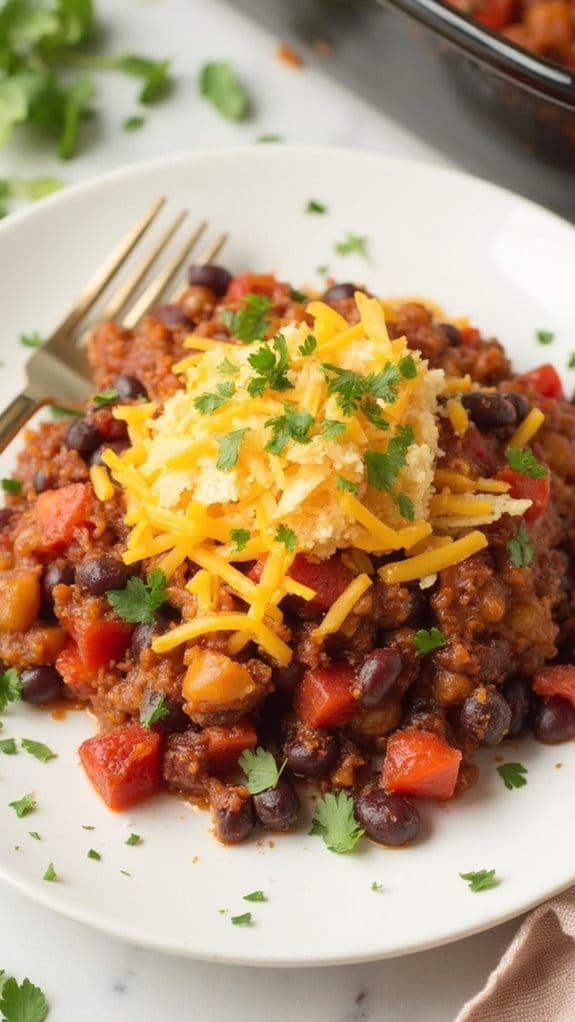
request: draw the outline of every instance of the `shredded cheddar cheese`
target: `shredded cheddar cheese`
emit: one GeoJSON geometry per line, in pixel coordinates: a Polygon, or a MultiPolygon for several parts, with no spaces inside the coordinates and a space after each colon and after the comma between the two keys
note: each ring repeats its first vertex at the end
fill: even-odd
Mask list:
{"type": "Polygon", "coordinates": [[[524,448],[531,439],[532,439],[543,423],[545,417],[539,408],[532,408],[522,423],[518,425],[509,442],[510,447],[524,448]]]}
{"type": "Polygon", "coordinates": [[[489,545],[487,539],[481,531],[472,531],[465,536],[452,542],[408,558],[401,562],[393,562],[379,569],[379,575],[386,584],[391,584],[416,580],[457,564],[489,545]]]}

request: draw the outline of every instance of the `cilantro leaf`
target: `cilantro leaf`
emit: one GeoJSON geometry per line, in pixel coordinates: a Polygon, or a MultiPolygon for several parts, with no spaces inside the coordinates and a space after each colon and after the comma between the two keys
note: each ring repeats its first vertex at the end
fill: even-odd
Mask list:
{"type": "Polygon", "coordinates": [[[215,438],[219,447],[219,451],[216,463],[216,468],[220,471],[231,471],[236,465],[239,453],[239,449],[245,435],[249,431],[249,427],[231,431],[226,435],[216,434],[215,438]]]}
{"type": "Polygon", "coordinates": [[[342,255],[357,254],[363,258],[368,260],[367,245],[367,238],[356,234],[352,232],[347,232],[345,238],[334,245],[334,250],[337,254],[342,255]]]}
{"type": "Polygon", "coordinates": [[[304,293],[292,288],[290,291],[290,299],[294,302],[302,304],[306,304],[309,300],[308,296],[304,293]]]}
{"type": "Polygon", "coordinates": [[[5,492],[16,493],[20,493],[22,489],[22,482],[18,480],[11,478],[2,478],[0,481],[0,485],[5,492]]]}
{"type": "Polygon", "coordinates": [[[390,492],[399,473],[406,463],[406,457],[408,449],[414,441],[413,429],[407,425],[402,425],[397,428],[396,434],[389,441],[385,452],[367,450],[364,455],[369,484],[378,490],[390,492]]]}
{"type": "Polygon", "coordinates": [[[133,55],[128,55],[112,59],[107,63],[110,67],[143,80],[143,85],[138,97],[139,102],[148,105],[153,103],[168,93],[171,87],[171,82],[169,74],[170,66],[170,60],[159,60],[133,55]]]}
{"type": "Polygon", "coordinates": [[[298,352],[304,357],[310,356],[317,348],[317,340],[312,334],[308,334],[302,344],[298,346],[298,352]]]}
{"type": "Polygon", "coordinates": [[[163,571],[156,569],[149,574],[146,584],[139,578],[133,576],[129,579],[125,588],[121,590],[111,590],[106,593],[106,597],[111,607],[120,618],[131,623],[151,623],[155,613],[166,601],[167,597],[166,588],[167,579],[163,571]]]}
{"type": "Polygon", "coordinates": [[[150,696],[145,705],[142,705],[140,709],[140,722],[143,727],[147,729],[170,714],[170,710],[165,705],[165,697],[163,693],[159,692],[153,692],[150,696]]]}
{"type": "Polygon", "coordinates": [[[442,648],[446,643],[446,638],[442,631],[436,627],[433,627],[429,630],[423,628],[416,631],[412,641],[415,648],[417,656],[422,656],[436,649],[442,648]]]}
{"type": "Polygon", "coordinates": [[[282,524],[279,527],[274,538],[275,541],[284,544],[286,548],[289,552],[294,552],[297,547],[297,537],[294,531],[282,524]]]}
{"type": "Polygon", "coordinates": [[[86,857],[95,861],[101,861],[102,856],[97,850],[93,849],[89,849],[86,857]]]}
{"type": "Polygon", "coordinates": [[[378,404],[373,400],[369,398],[365,398],[360,407],[362,412],[368,420],[377,428],[386,431],[389,429],[389,423],[381,414],[381,410],[378,404]]]}
{"type": "Polygon", "coordinates": [[[235,544],[234,551],[238,553],[244,550],[251,537],[250,533],[247,529],[239,528],[234,528],[229,531],[230,540],[235,544]]]}
{"type": "Polygon", "coordinates": [[[333,440],[342,435],[347,428],[345,423],[341,420],[329,419],[324,419],[321,423],[321,434],[328,439],[333,440]]]}
{"type": "Polygon", "coordinates": [[[27,347],[40,347],[43,343],[43,337],[37,332],[33,332],[29,334],[24,334],[20,335],[19,340],[20,344],[27,347]]]}
{"type": "Polygon", "coordinates": [[[272,304],[268,295],[248,293],[243,296],[243,307],[236,312],[225,310],[221,316],[221,320],[238,339],[248,343],[256,340],[263,340],[270,325],[270,320],[267,314],[272,304]]]}
{"type": "Polygon", "coordinates": [[[57,880],[57,875],[52,862],[50,862],[44,874],[42,879],[48,882],[53,882],[57,880]]]}
{"type": "Polygon", "coordinates": [[[379,882],[374,880],[370,886],[371,890],[379,892],[383,889],[383,885],[379,882]]]}
{"type": "Polygon", "coordinates": [[[21,695],[22,684],[18,673],[15,668],[11,667],[0,674],[0,713],[4,711],[8,703],[16,701],[20,699],[21,695]]]}
{"type": "Polygon", "coordinates": [[[38,832],[34,831],[33,832],[29,832],[29,836],[35,840],[37,841],[41,841],[42,840],[41,836],[38,832]]]}
{"type": "Polygon", "coordinates": [[[517,567],[527,567],[531,564],[534,553],[528,530],[523,522],[515,535],[505,544],[512,564],[517,567]]]}
{"type": "Polygon", "coordinates": [[[32,812],[35,808],[37,803],[31,792],[19,799],[8,804],[14,809],[18,818],[22,818],[32,812]]]}
{"type": "Polygon", "coordinates": [[[222,362],[217,366],[217,371],[223,375],[237,375],[240,371],[239,367],[230,360],[227,355],[226,355],[222,362]]]}
{"type": "Polygon", "coordinates": [[[414,379],[417,375],[417,368],[412,355],[407,355],[400,360],[398,364],[399,370],[403,378],[408,379],[414,379]]]}
{"type": "Polygon", "coordinates": [[[92,401],[95,406],[104,406],[115,400],[119,397],[119,391],[114,387],[110,387],[93,396],[92,401]]]}
{"type": "Polygon", "coordinates": [[[221,115],[229,120],[238,121],[245,119],[249,108],[249,101],[247,93],[237,78],[231,64],[225,61],[214,61],[206,64],[201,68],[199,87],[201,95],[211,102],[221,115]]]}
{"type": "Polygon", "coordinates": [[[526,785],[527,781],[525,775],[528,772],[525,766],[518,762],[510,762],[501,764],[497,767],[497,771],[504,783],[507,789],[520,788],[526,785]]]}
{"type": "Polygon", "coordinates": [[[127,840],[126,839],[125,844],[129,846],[134,846],[140,844],[142,840],[140,835],[135,833],[131,833],[127,840]]]}
{"type": "Polygon", "coordinates": [[[51,194],[59,190],[64,187],[64,183],[60,178],[46,176],[29,179],[15,178],[8,179],[7,184],[7,189],[10,196],[17,198],[23,198],[34,202],[51,194]]]}
{"type": "Polygon", "coordinates": [[[478,871],[473,871],[465,873],[459,873],[459,876],[467,882],[470,890],[475,893],[482,890],[490,888],[497,885],[499,881],[496,878],[496,873],[495,869],[487,870],[483,869],[478,871]]]}
{"type": "Polygon", "coordinates": [[[132,132],[141,129],[146,123],[146,119],[140,115],[134,115],[124,119],[122,125],[124,132],[132,132]]]}
{"type": "Polygon", "coordinates": [[[366,379],[366,391],[373,397],[381,399],[386,403],[393,403],[397,395],[397,390],[401,382],[401,373],[399,368],[392,363],[387,363],[382,370],[376,373],[370,373],[366,379]]]}
{"type": "Polygon", "coordinates": [[[205,392],[193,400],[194,407],[203,414],[209,414],[213,412],[229,401],[234,396],[236,389],[235,385],[232,381],[228,381],[217,384],[214,392],[205,392]]]}
{"type": "Polygon", "coordinates": [[[2,1013],[4,1022],[44,1022],[47,1016],[49,1008],[44,993],[26,977],[20,985],[13,977],[9,977],[4,982],[1,988],[0,1001],[0,1009],[2,1013]]]}
{"type": "Polygon", "coordinates": [[[251,924],[252,920],[252,912],[246,912],[246,913],[239,915],[231,917],[231,921],[232,925],[239,926],[247,926],[251,924]]]}
{"type": "Polygon", "coordinates": [[[313,416],[304,410],[299,411],[286,404],[284,407],[285,415],[272,418],[265,422],[265,426],[272,429],[272,439],[264,446],[267,453],[279,455],[290,440],[302,444],[307,444],[312,441],[308,434],[314,422],[313,416]]]}
{"type": "Polygon", "coordinates": [[[268,133],[259,135],[256,139],[256,142],[264,144],[267,143],[280,143],[284,141],[284,137],[278,134],[268,133]]]}
{"type": "Polygon", "coordinates": [[[286,341],[282,333],[277,333],[270,345],[263,345],[255,352],[248,357],[248,363],[258,372],[258,377],[249,381],[247,389],[252,397],[260,396],[268,386],[271,390],[282,391],[294,388],[287,376],[289,365],[289,359],[286,341]]]}
{"type": "Polygon", "coordinates": [[[21,741],[21,747],[30,754],[44,763],[48,762],[52,759],[57,758],[57,754],[55,753],[45,744],[24,738],[21,741]]]}
{"type": "Polygon", "coordinates": [[[310,832],[313,835],[320,835],[330,850],[339,853],[346,853],[352,850],[365,832],[358,824],[354,814],[354,804],[352,798],[345,792],[341,791],[336,793],[329,792],[317,802],[310,832]]]}
{"type": "Polygon", "coordinates": [[[569,355],[567,364],[567,368],[570,369],[575,369],[575,352],[571,352],[569,355]]]}
{"type": "Polygon", "coordinates": [[[345,414],[349,416],[353,414],[365,392],[366,386],[365,377],[355,372],[330,363],[323,363],[323,369],[335,374],[328,381],[327,395],[336,395],[337,404],[345,414]]]}
{"type": "Polygon", "coordinates": [[[325,214],[327,211],[327,206],[314,199],[310,199],[307,204],[305,210],[307,213],[320,214],[325,214]]]}
{"type": "Polygon", "coordinates": [[[243,896],[243,900],[246,900],[250,902],[263,902],[267,901],[267,898],[263,891],[259,890],[256,890],[252,892],[243,896]]]}
{"type": "Polygon", "coordinates": [[[339,491],[348,492],[355,494],[357,493],[358,489],[357,485],[350,480],[338,474],[336,477],[336,486],[339,491]]]}
{"type": "Polygon", "coordinates": [[[518,472],[523,475],[533,478],[542,478],[548,475],[548,469],[537,461],[532,452],[529,448],[519,448],[511,446],[505,450],[505,456],[508,464],[513,470],[518,472]]]}
{"type": "Polygon", "coordinates": [[[255,795],[271,788],[275,788],[285,767],[285,763],[278,769],[274,756],[262,747],[258,747],[254,750],[245,750],[239,758],[238,763],[247,776],[246,786],[251,795],[255,795]]]}
{"type": "Polygon", "coordinates": [[[17,753],[17,748],[16,744],[15,739],[11,738],[0,740],[0,752],[7,755],[13,755],[17,753]]]}
{"type": "Polygon", "coordinates": [[[393,496],[403,518],[409,521],[414,521],[415,514],[413,501],[406,494],[400,493],[393,496]]]}
{"type": "Polygon", "coordinates": [[[553,342],[555,338],[555,333],[551,331],[545,330],[537,330],[535,335],[538,343],[543,345],[547,345],[553,342]]]}

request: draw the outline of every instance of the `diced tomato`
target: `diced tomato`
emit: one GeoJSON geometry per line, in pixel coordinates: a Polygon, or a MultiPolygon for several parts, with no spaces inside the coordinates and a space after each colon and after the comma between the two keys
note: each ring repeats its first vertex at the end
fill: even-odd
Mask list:
{"type": "Polygon", "coordinates": [[[133,626],[126,622],[118,619],[105,619],[87,620],[75,617],[64,623],[77,644],[79,656],[84,668],[85,672],[96,672],[99,668],[122,658],[130,641],[133,626]]]}
{"type": "Polygon", "coordinates": [[[84,741],[79,749],[80,760],[91,782],[109,808],[119,810],[154,794],[160,787],[160,738],[157,732],[143,728],[138,722],[121,728],[97,735],[84,741]]]}
{"type": "Polygon", "coordinates": [[[533,478],[506,467],[497,474],[496,478],[510,484],[509,495],[516,499],[528,499],[532,501],[531,507],[525,512],[524,517],[526,521],[533,521],[546,510],[549,501],[551,485],[551,477],[549,473],[539,478],[533,478]]]}
{"type": "Polygon", "coordinates": [[[575,665],[571,664],[553,665],[543,668],[535,674],[532,684],[533,690],[539,695],[547,697],[556,696],[562,697],[575,707],[575,665]]]}
{"type": "Polygon", "coordinates": [[[208,745],[208,759],[209,767],[214,770],[226,770],[235,766],[243,751],[255,748],[257,744],[257,734],[254,726],[249,718],[243,718],[233,725],[229,726],[207,726],[202,733],[207,739],[208,745]]]}
{"type": "Polygon", "coordinates": [[[387,790],[394,793],[440,799],[449,799],[453,795],[458,775],[462,754],[433,733],[422,730],[409,730],[392,734],[388,740],[381,778],[381,784],[387,790]]]}
{"type": "Polygon", "coordinates": [[[477,328],[471,327],[461,327],[459,331],[462,344],[469,345],[480,339],[480,332],[477,328]]]}
{"type": "Polygon", "coordinates": [[[81,658],[76,642],[72,639],[68,639],[64,647],[56,659],[55,666],[69,688],[79,696],[87,697],[91,693],[90,677],[81,658]]]}
{"type": "Polygon", "coordinates": [[[484,435],[474,427],[469,427],[461,438],[461,445],[463,453],[476,467],[482,475],[489,476],[497,469],[498,460],[492,446],[484,435]]]}
{"type": "Polygon", "coordinates": [[[75,529],[85,523],[89,511],[91,487],[82,483],[73,483],[58,489],[45,491],[38,495],[34,508],[34,514],[40,537],[41,549],[50,552],[62,549],[72,542],[75,529]]]}
{"type": "Polygon", "coordinates": [[[473,11],[473,15],[475,19],[494,31],[499,31],[509,25],[513,19],[513,0],[483,0],[479,4],[473,11]]]}
{"type": "Polygon", "coordinates": [[[316,594],[314,598],[305,605],[312,610],[325,613],[343,592],[354,578],[352,571],[345,566],[339,556],[335,555],[328,559],[315,563],[311,561],[303,554],[297,554],[289,571],[289,576],[296,581],[312,589],[316,594]]]}
{"type": "Polygon", "coordinates": [[[532,388],[540,395],[544,397],[556,399],[565,397],[560,377],[553,365],[546,363],[526,373],[519,377],[525,386],[532,388]]]}
{"type": "Polygon", "coordinates": [[[231,302],[240,300],[247,294],[263,294],[271,296],[276,285],[276,277],[272,274],[261,274],[247,273],[233,278],[230,283],[226,295],[226,300],[231,302]]]}
{"type": "Polygon", "coordinates": [[[328,728],[344,724],[354,716],[357,710],[357,702],[351,690],[356,681],[355,671],[348,663],[334,663],[329,666],[306,671],[295,694],[294,705],[297,715],[303,723],[316,728],[328,728]]]}

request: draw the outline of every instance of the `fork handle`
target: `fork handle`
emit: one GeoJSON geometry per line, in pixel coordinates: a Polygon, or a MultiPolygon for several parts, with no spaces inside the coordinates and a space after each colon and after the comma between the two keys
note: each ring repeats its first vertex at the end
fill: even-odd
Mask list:
{"type": "Polygon", "coordinates": [[[0,414],[0,453],[5,449],[18,432],[32,416],[36,410],[40,408],[43,402],[38,401],[25,392],[21,392],[0,414]]]}

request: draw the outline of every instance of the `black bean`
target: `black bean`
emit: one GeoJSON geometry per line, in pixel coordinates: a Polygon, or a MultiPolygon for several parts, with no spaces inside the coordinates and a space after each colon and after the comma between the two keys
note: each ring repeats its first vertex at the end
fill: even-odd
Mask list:
{"type": "Polygon", "coordinates": [[[322,300],[326,302],[343,300],[353,297],[358,288],[354,283],[348,282],[333,285],[327,289],[322,296],[322,300]]]}
{"type": "Polygon", "coordinates": [[[301,679],[303,671],[302,666],[295,656],[289,665],[282,667],[275,667],[272,672],[272,680],[275,690],[283,694],[288,695],[293,694],[295,688],[301,679]]]}
{"type": "Polygon", "coordinates": [[[0,530],[4,529],[8,525],[12,518],[14,512],[12,508],[8,507],[2,507],[0,510],[0,530]]]}
{"type": "Polygon", "coordinates": [[[355,815],[358,822],[365,830],[368,836],[379,843],[395,846],[400,846],[413,841],[418,834],[420,826],[420,816],[414,805],[402,796],[387,793],[382,788],[372,787],[360,792],[355,801],[355,815]]]}
{"type": "Polygon", "coordinates": [[[224,295],[228,288],[232,278],[230,273],[223,267],[211,264],[205,265],[191,265],[188,269],[188,281],[190,285],[197,285],[205,287],[212,291],[216,296],[220,297],[224,295]]]}
{"type": "Polygon", "coordinates": [[[104,465],[102,458],[103,453],[107,450],[112,450],[115,454],[119,456],[129,448],[130,444],[128,440],[118,440],[116,441],[106,442],[96,449],[90,459],[90,465],[104,465]]]}
{"type": "Polygon", "coordinates": [[[353,690],[361,708],[366,710],[377,709],[383,704],[399,675],[402,668],[402,658],[398,652],[390,648],[383,647],[372,650],[364,660],[358,672],[358,679],[357,690],[353,690]]]}
{"type": "Polygon", "coordinates": [[[557,661],[561,663],[575,664],[575,632],[572,631],[567,634],[561,643],[558,652],[557,661]]]}
{"type": "Polygon", "coordinates": [[[439,324],[441,330],[444,334],[451,345],[458,346],[461,344],[461,335],[459,329],[454,324],[448,323],[439,324]]]}
{"type": "Polygon", "coordinates": [[[300,814],[301,804],[295,788],[286,780],[280,779],[275,788],[271,788],[254,796],[253,800],[256,817],[263,826],[270,830],[286,831],[294,824],[300,814]]]}
{"type": "Polygon", "coordinates": [[[64,690],[64,682],[62,677],[55,667],[49,666],[37,666],[24,669],[21,673],[20,677],[22,685],[21,694],[22,699],[30,703],[41,704],[61,695],[64,690]]]}
{"type": "Polygon", "coordinates": [[[528,400],[524,395],[514,391],[505,392],[503,396],[514,405],[516,413],[516,419],[518,423],[523,421],[529,412],[530,408],[528,400]]]}
{"type": "Polygon", "coordinates": [[[503,395],[495,392],[469,391],[461,396],[461,401],[475,425],[484,429],[492,429],[515,425],[517,421],[517,414],[514,404],[503,395]]]}
{"type": "Polygon", "coordinates": [[[103,596],[107,591],[123,589],[133,571],[120,560],[112,555],[106,553],[85,559],[76,570],[76,583],[80,592],[85,596],[103,596]]]}
{"type": "Polygon", "coordinates": [[[236,844],[248,838],[255,827],[253,804],[252,799],[241,799],[237,796],[229,798],[227,802],[211,807],[215,833],[218,840],[225,844],[236,844]]]}
{"type": "Polygon", "coordinates": [[[530,708],[530,698],[528,690],[525,684],[519,678],[511,678],[503,684],[501,691],[510,708],[511,714],[511,720],[508,731],[507,737],[512,738],[517,737],[525,728],[530,708]]]}
{"type": "Polygon", "coordinates": [[[95,424],[84,418],[76,418],[69,427],[65,435],[64,441],[68,449],[77,451],[83,457],[87,458],[100,446],[104,438],[102,434],[95,424]]]}
{"type": "Polygon", "coordinates": [[[147,391],[143,384],[136,376],[128,375],[120,375],[114,380],[113,387],[117,390],[119,397],[125,400],[134,400],[142,397],[147,398],[147,391]]]}
{"type": "Polygon", "coordinates": [[[75,570],[72,564],[62,560],[52,562],[45,567],[42,574],[41,579],[42,611],[51,614],[54,608],[53,590],[56,585],[72,585],[75,580],[75,570]]]}
{"type": "Polygon", "coordinates": [[[54,478],[43,468],[39,468],[34,474],[32,482],[36,494],[39,494],[54,487],[54,478]]]}
{"type": "Polygon", "coordinates": [[[464,701],[461,713],[460,723],[464,732],[469,738],[488,746],[495,746],[503,739],[508,732],[511,724],[511,710],[505,699],[496,689],[486,686],[480,686],[464,701]]]}
{"type": "Polygon", "coordinates": [[[310,731],[308,735],[290,738],[285,746],[285,754],[289,768],[298,777],[311,777],[319,775],[327,771],[335,761],[337,754],[337,741],[335,737],[319,731],[315,732],[310,731]]]}
{"type": "Polygon", "coordinates": [[[194,325],[193,321],[178,304],[171,303],[167,303],[154,306],[149,313],[169,328],[179,327],[183,327],[187,329],[192,329],[194,325]]]}
{"type": "Polygon", "coordinates": [[[553,696],[548,699],[538,701],[534,710],[532,727],[535,738],[545,744],[557,744],[568,740],[575,736],[575,708],[566,700],[559,696],[553,696]]]}
{"type": "Polygon", "coordinates": [[[154,637],[166,631],[169,626],[169,622],[161,615],[157,615],[152,622],[143,622],[136,625],[131,637],[131,651],[135,660],[139,660],[141,653],[146,649],[150,649],[154,637]]]}

